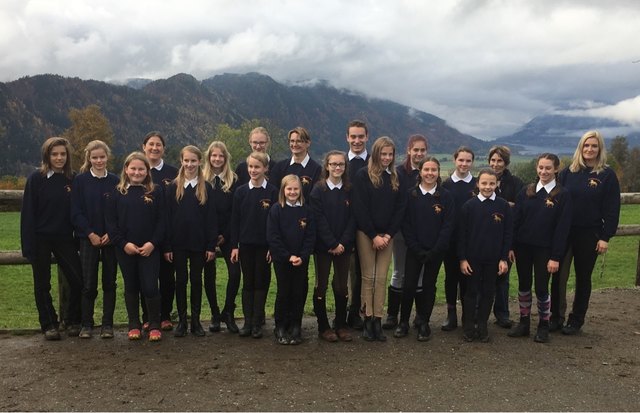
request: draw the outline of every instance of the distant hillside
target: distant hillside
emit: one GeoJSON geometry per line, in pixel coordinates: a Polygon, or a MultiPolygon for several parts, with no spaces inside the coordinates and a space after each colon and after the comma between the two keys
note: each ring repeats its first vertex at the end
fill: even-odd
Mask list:
{"type": "Polygon", "coordinates": [[[522,145],[532,149],[539,148],[560,153],[573,153],[580,137],[588,130],[596,129],[600,131],[607,140],[620,135],[626,136],[630,146],[640,146],[640,131],[632,131],[630,126],[621,122],[611,119],[557,115],[543,115],[534,118],[514,134],[496,139],[496,142],[508,143],[512,145],[522,145]]]}
{"type": "MultiPolygon", "coordinates": [[[[309,130],[313,138],[312,154],[318,157],[328,149],[345,147],[345,127],[348,121],[355,118],[364,119],[370,126],[370,136],[374,138],[386,134],[395,139],[403,153],[407,137],[414,133],[426,134],[429,138],[432,152],[451,152],[461,145],[468,145],[480,151],[486,150],[488,143],[462,133],[448,126],[443,119],[388,100],[371,99],[356,93],[331,87],[327,82],[316,82],[310,86],[284,85],[261,73],[226,74],[200,81],[187,74],[179,74],[167,79],[153,81],[134,79],[123,85],[51,75],[40,75],[0,84],[0,143],[4,153],[0,162],[0,175],[23,173],[32,166],[39,164],[39,148],[45,137],[59,134],[71,125],[67,116],[70,108],[81,108],[91,104],[98,104],[111,124],[116,137],[115,152],[120,155],[139,147],[143,136],[150,130],[162,130],[173,147],[191,144],[202,146],[214,136],[215,127],[222,122],[237,128],[243,121],[253,119],[270,119],[274,125],[285,130],[301,125],[309,130]]],[[[273,139],[285,139],[280,135],[273,139]]]]}

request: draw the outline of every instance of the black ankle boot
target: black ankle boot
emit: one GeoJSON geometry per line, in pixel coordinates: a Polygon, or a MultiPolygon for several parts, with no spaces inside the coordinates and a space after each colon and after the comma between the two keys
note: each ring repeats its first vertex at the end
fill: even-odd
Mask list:
{"type": "Polygon", "coordinates": [[[244,318],[244,323],[243,327],[239,331],[239,337],[247,337],[251,336],[252,327],[253,323],[253,291],[242,290],[242,303],[244,318]]]}
{"type": "Polygon", "coordinates": [[[376,339],[374,334],[373,327],[373,322],[372,317],[367,316],[364,320],[363,325],[363,332],[362,337],[367,341],[373,341],[376,339]]]}
{"type": "Polygon", "coordinates": [[[399,338],[400,338],[404,337],[408,335],[409,327],[409,323],[406,321],[400,321],[400,322],[394,333],[394,337],[399,338]]]}
{"type": "Polygon", "coordinates": [[[447,316],[446,320],[442,323],[441,328],[442,331],[451,331],[457,328],[458,325],[457,320],[457,312],[456,307],[452,307],[454,308],[448,308],[447,312],[447,316]]]}
{"type": "Polygon", "coordinates": [[[538,326],[536,334],[534,338],[535,343],[536,342],[543,343],[547,343],[549,340],[549,321],[547,320],[540,320],[538,326]]]}
{"type": "Polygon", "coordinates": [[[520,316],[520,322],[510,330],[507,334],[510,337],[524,337],[530,335],[530,316],[520,316]]]}
{"type": "Polygon", "coordinates": [[[205,332],[203,328],[199,319],[199,316],[194,316],[192,313],[191,328],[191,332],[194,336],[201,337],[205,336],[205,332]]]}
{"type": "Polygon", "coordinates": [[[289,344],[293,345],[297,345],[302,343],[301,328],[301,324],[298,322],[293,322],[293,325],[291,329],[291,335],[289,344]]]}
{"type": "Polygon", "coordinates": [[[386,335],[385,335],[383,330],[382,327],[381,317],[374,317],[373,324],[374,335],[376,340],[381,341],[386,341],[387,339],[386,335]]]}
{"type": "Polygon", "coordinates": [[[235,318],[233,312],[224,311],[221,315],[222,319],[222,320],[226,325],[227,331],[235,334],[239,332],[239,329],[235,321],[235,318]]]}
{"type": "Polygon", "coordinates": [[[185,337],[187,333],[188,329],[187,318],[186,312],[179,312],[179,321],[175,328],[174,333],[174,337],[185,337]]]}

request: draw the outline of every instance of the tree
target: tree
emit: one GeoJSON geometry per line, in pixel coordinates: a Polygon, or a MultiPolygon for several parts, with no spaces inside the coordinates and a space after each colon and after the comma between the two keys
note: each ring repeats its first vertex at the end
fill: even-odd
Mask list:
{"type": "Polygon", "coordinates": [[[632,149],[630,153],[629,153],[627,166],[624,177],[625,179],[625,185],[623,191],[634,192],[640,192],[640,148],[637,147],[632,149]]]}
{"type": "Polygon", "coordinates": [[[71,126],[65,130],[62,136],[68,139],[72,146],[72,151],[71,158],[73,169],[78,170],[84,162],[84,150],[87,144],[94,140],[101,140],[111,147],[113,144],[114,134],[107,118],[103,115],[99,106],[94,104],[81,109],[72,108],[69,112],[69,117],[71,121],[71,126]]]}

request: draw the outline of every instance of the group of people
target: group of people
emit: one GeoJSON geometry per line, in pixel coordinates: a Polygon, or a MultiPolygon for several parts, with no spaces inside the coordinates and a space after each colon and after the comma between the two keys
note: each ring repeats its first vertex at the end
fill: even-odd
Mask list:
{"type": "Polygon", "coordinates": [[[100,261],[102,265],[103,308],[100,337],[112,339],[118,264],[123,276],[129,340],[161,340],[162,331],[172,331],[176,337],[206,335],[200,320],[203,284],[212,315],[208,330],[217,333],[224,322],[228,331],[243,337],[262,338],[272,263],[277,282],[274,337],[279,344],[302,343],[302,320],[308,289],[308,267],[313,256],[316,274],[312,297],[320,338],[330,342],[353,340],[352,329],[360,329],[366,341],[385,341],[387,329],[398,339],[409,335],[412,308],[418,341],[429,341],[438,273],[444,261],[447,317],[440,329],[450,332],[458,327],[457,301],[462,303],[463,340],[489,341],[488,322],[493,307],[497,325],[509,329],[509,337],[529,336],[533,285],[537,299],[538,323],[534,341],[548,342],[550,330],[570,335],[578,333],[584,323],[591,290],[591,276],[598,254],[606,253],[609,239],[616,233],[620,206],[620,188],[614,171],[606,165],[606,149],[600,132],[588,131],[579,141],[571,165],[560,172],[560,158],[548,152],[536,158],[537,181],[526,185],[509,172],[510,150],[498,145],[489,150],[489,167],[472,176],[475,153],[466,146],[454,151],[455,170],[443,183],[438,159],[428,155],[428,140],[420,134],[409,137],[404,164],[396,166],[397,147],[390,137],[377,138],[368,152],[368,125],[356,119],[347,124],[348,151],[330,150],[320,164],[310,157],[311,136],[302,126],[287,132],[291,157],[276,163],[269,157],[270,136],[262,126],[250,131],[251,154],[233,170],[231,157],[223,141],[213,141],[204,152],[191,144],[181,149],[179,169],[164,162],[165,138],[155,131],[145,136],[141,151],[128,154],[119,177],[106,170],[111,151],[103,141],[91,141],[85,149],[85,160],[77,176],[71,169],[69,141],[59,137],[48,138],[42,147],[42,164],[26,182],[21,219],[22,251],[33,267],[35,299],[45,340],[60,340],[59,320],[51,298],[51,253],[56,257],[70,288],[64,322],[69,336],[92,338],[100,261]],[[513,326],[509,315],[509,270],[514,261],[518,271],[519,322],[513,326]],[[228,273],[223,309],[218,306],[215,256],[223,257],[228,273]],[[575,263],[576,291],[572,310],[565,324],[567,278],[572,259],[575,263]],[[235,304],[241,283],[242,328],[235,323],[235,304]],[[330,322],[326,304],[330,280],[336,312],[330,322]],[[178,316],[176,326],[171,320],[174,298],[178,316]],[[387,275],[393,258],[394,270],[389,285],[387,275]]]}

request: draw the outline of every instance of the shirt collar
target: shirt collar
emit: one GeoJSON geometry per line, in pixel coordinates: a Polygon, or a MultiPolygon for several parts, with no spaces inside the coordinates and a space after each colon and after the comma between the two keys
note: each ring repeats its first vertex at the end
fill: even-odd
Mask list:
{"type": "MultiPolygon", "coordinates": [[[[305,157],[302,162],[299,163],[304,167],[306,167],[307,163],[309,162],[310,158],[309,154],[307,153],[305,157]]],[[[296,163],[293,156],[292,157],[290,163],[290,165],[293,165],[295,163],[296,163]]]]}
{"type": "Polygon", "coordinates": [[[536,188],[536,193],[540,191],[540,189],[544,188],[545,189],[547,193],[551,193],[551,191],[555,188],[556,184],[556,180],[554,178],[552,181],[547,184],[543,186],[540,182],[537,183],[536,188]]]}
{"type": "Polygon", "coordinates": [[[368,155],[368,153],[366,149],[364,150],[360,154],[356,154],[350,150],[349,149],[348,156],[349,161],[353,160],[352,159],[357,157],[363,160],[366,160],[368,155]]]}
{"type": "Polygon", "coordinates": [[[286,201],[286,205],[290,207],[301,207],[302,205],[300,201],[296,201],[296,203],[294,204],[292,204],[288,201],[286,201]]]}
{"type": "Polygon", "coordinates": [[[106,178],[108,176],[108,172],[105,168],[105,174],[103,176],[99,176],[95,174],[92,168],[89,169],[91,170],[89,170],[92,176],[92,177],[100,179],[106,178]]]}
{"type": "Polygon", "coordinates": [[[183,185],[185,189],[190,186],[192,186],[194,189],[198,183],[198,177],[196,177],[190,180],[185,180],[184,185],[183,185]]]}
{"type": "Polygon", "coordinates": [[[51,178],[55,173],[54,171],[50,170],[48,170],[46,175],[47,179],[51,178]]]}
{"type": "Polygon", "coordinates": [[[389,167],[388,166],[385,170],[386,173],[390,175],[392,174],[392,173],[389,167]]]}
{"type": "Polygon", "coordinates": [[[266,189],[267,187],[267,180],[263,178],[263,179],[262,183],[258,186],[254,186],[251,180],[249,180],[248,185],[249,185],[249,189],[258,188],[263,187],[261,188],[266,189]]]}
{"type": "Polygon", "coordinates": [[[483,202],[488,199],[492,200],[490,201],[495,201],[496,197],[496,193],[494,191],[490,198],[487,198],[483,196],[483,195],[479,193],[477,196],[480,201],[483,202]]]}
{"type": "Polygon", "coordinates": [[[436,191],[437,187],[437,185],[432,188],[429,190],[425,190],[420,183],[419,186],[418,184],[420,190],[423,195],[426,195],[427,193],[431,195],[434,195],[436,191]]]}
{"type": "Polygon", "coordinates": [[[327,187],[328,185],[329,190],[333,190],[335,188],[341,189],[343,185],[343,182],[341,181],[337,184],[333,184],[328,178],[326,181],[327,187]]]}
{"type": "Polygon", "coordinates": [[[161,171],[164,165],[164,163],[163,159],[161,159],[158,165],[151,167],[151,169],[155,169],[159,171],[161,171]]]}
{"type": "Polygon", "coordinates": [[[470,173],[469,172],[465,178],[460,178],[454,170],[454,172],[451,176],[451,180],[455,183],[462,181],[466,183],[470,183],[473,178],[472,174],[470,173]]]}

